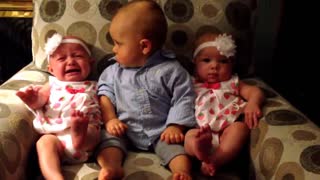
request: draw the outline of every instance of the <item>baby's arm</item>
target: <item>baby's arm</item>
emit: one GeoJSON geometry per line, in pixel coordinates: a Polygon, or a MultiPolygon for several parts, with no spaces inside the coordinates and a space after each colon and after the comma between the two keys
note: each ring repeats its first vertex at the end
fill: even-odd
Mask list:
{"type": "Polygon", "coordinates": [[[161,135],[160,138],[161,141],[165,141],[167,144],[182,143],[184,140],[184,134],[183,132],[185,128],[184,126],[175,124],[170,124],[164,131],[161,135]]]}
{"type": "Polygon", "coordinates": [[[126,131],[128,127],[127,126],[127,125],[120,121],[117,116],[113,105],[107,96],[100,96],[100,104],[102,113],[102,117],[104,124],[105,122],[105,127],[108,133],[112,134],[110,135],[118,136],[118,137],[123,135],[126,131]]]}
{"type": "Polygon", "coordinates": [[[240,94],[246,101],[247,99],[247,103],[244,110],[245,118],[245,122],[248,126],[250,129],[255,128],[257,127],[258,123],[258,118],[261,117],[262,113],[261,108],[263,101],[264,103],[265,98],[264,94],[260,88],[256,86],[249,85],[241,81],[239,83],[240,94]]]}
{"type": "Polygon", "coordinates": [[[195,104],[194,106],[195,94],[193,88],[191,77],[188,73],[183,67],[179,65],[180,66],[171,66],[167,68],[169,69],[173,68],[172,73],[170,70],[170,76],[165,76],[169,79],[163,84],[166,84],[168,89],[170,89],[172,94],[171,103],[171,107],[168,113],[167,120],[167,125],[166,129],[161,133],[160,140],[164,141],[169,144],[174,143],[183,143],[184,139],[184,130],[188,127],[192,127],[196,125],[194,110],[195,104]]]}
{"type": "Polygon", "coordinates": [[[47,102],[49,98],[50,92],[50,87],[48,83],[42,86],[31,86],[27,87],[24,91],[20,90],[16,92],[16,95],[27,105],[32,109],[38,109],[44,106],[47,102]]]}

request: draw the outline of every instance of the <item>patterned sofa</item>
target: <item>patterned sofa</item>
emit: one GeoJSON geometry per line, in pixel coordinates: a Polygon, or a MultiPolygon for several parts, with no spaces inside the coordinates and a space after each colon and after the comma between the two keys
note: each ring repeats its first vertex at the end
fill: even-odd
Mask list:
{"type": "MultiPolygon", "coordinates": [[[[248,145],[234,162],[224,168],[217,174],[216,179],[272,179],[279,180],[284,179],[311,180],[320,179],[320,130],[317,126],[263,81],[255,76],[259,68],[255,67],[262,63],[252,54],[257,55],[257,47],[271,47],[257,44],[257,37],[266,35],[266,31],[257,32],[257,30],[265,29],[257,26],[265,23],[262,18],[267,11],[261,6],[269,7],[272,1],[262,0],[204,0],[156,0],[162,7],[168,19],[169,29],[166,46],[176,52],[180,61],[189,71],[192,67],[190,63],[191,45],[197,33],[207,30],[233,33],[237,39],[239,45],[237,71],[240,76],[245,78],[248,83],[256,84],[266,92],[267,100],[263,109],[263,115],[257,129],[252,130],[248,145]]],[[[91,45],[93,54],[97,61],[93,74],[96,78],[101,71],[108,63],[107,58],[111,56],[112,43],[108,31],[110,20],[117,8],[128,1],[126,0],[33,0],[34,8],[34,14],[32,30],[32,43],[33,61],[0,86],[0,180],[29,179],[41,179],[35,149],[35,142],[39,136],[32,128],[33,115],[15,95],[16,90],[29,84],[43,84],[49,79],[46,70],[46,59],[43,48],[46,39],[55,32],[80,36],[91,45]]],[[[161,180],[170,179],[171,175],[168,170],[160,166],[159,160],[154,154],[145,152],[130,152],[124,164],[125,170],[125,179],[146,179],[161,180]]],[[[67,179],[80,179],[84,180],[97,179],[99,167],[93,160],[87,163],[70,166],[63,166],[63,173],[67,179]]],[[[210,179],[199,175],[197,167],[194,167],[195,179],[210,179]]],[[[263,57],[272,57],[269,53],[263,57]]]]}

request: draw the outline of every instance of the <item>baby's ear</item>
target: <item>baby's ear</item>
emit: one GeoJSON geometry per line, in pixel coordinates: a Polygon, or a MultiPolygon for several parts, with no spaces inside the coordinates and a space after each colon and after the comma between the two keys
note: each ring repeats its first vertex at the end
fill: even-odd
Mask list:
{"type": "Polygon", "coordinates": [[[90,57],[89,61],[90,63],[94,63],[95,61],[96,60],[92,57],[90,57]]]}
{"type": "Polygon", "coordinates": [[[144,39],[140,40],[140,42],[141,52],[145,55],[150,53],[152,49],[152,42],[148,39],[144,39]]]}
{"type": "Polygon", "coordinates": [[[194,65],[196,62],[196,57],[193,57],[191,61],[194,65]]]}
{"type": "Polygon", "coordinates": [[[50,65],[47,66],[47,71],[50,73],[54,72],[53,71],[50,65]]]}

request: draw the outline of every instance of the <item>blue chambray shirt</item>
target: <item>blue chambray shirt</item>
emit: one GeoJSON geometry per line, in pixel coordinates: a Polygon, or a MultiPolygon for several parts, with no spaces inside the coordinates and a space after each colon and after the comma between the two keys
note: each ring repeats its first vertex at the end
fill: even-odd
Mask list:
{"type": "Polygon", "coordinates": [[[160,135],[169,124],[176,124],[183,125],[187,127],[191,127],[196,125],[194,113],[194,105],[195,95],[192,84],[191,77],[185,69],[181,66],[179,62],[175,60],[175,54],[159,50],[151,56],[143,67],[133,68],[126,68],[116,63],[106,68],[101,75],[98,82],[98,95],[106,96],[110,99],[114,106],[119,119],[128,125],[127,135],[135,147],[146,150],[158,139],[160,135]]]}

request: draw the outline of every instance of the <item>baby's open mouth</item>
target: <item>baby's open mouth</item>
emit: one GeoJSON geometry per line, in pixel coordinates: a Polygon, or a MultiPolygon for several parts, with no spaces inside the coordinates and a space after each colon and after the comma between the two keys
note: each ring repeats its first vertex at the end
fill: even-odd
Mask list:
{"type": "Polygon", "coordinates": [[[78,69],[71,69],[69,70],[68,70],[64,73],[69,73],[80,72],[80,70],[78,69]]]}

